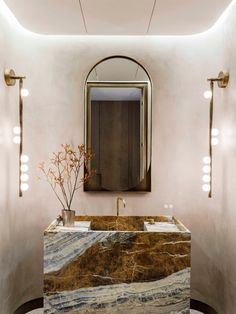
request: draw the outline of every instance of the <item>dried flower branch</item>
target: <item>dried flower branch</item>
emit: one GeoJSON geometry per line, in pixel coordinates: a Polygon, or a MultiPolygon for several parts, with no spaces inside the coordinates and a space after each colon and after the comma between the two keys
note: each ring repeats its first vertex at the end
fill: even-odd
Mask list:
{"type": "Polygon", "coordinates": [[[74,150],[69,144],[62,144],[62,150],[56,153],[54,151],[53,156],[50,160],[48,168],[46,167],[44,162],[40,163],[38,167],[51,187],[58,200],[61,204],[64,210],[71,210],[72,203],[75,192],[97,172],[92,170],[80,177],[80,171],[84,164],[87,168],[89,162],[95,155],[89,150],[85,149],[84,145],[78,145],[78,149],[74,150]]]}

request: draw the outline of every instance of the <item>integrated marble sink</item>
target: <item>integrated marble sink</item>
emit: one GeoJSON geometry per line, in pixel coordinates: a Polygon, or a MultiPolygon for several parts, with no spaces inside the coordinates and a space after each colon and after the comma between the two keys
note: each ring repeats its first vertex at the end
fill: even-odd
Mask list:
{"type": "Polygon", "coordinates": [[[78,221],[91,221],[91,227],[90,225],[91,230],[97,231],[149,231],[149,227],[151,231],[167,232],[170,231],[189,231],[175,218],[171,219],[167,216],[77,216],[76,219],[78,221]],[[154,221],[154,224],[150,224],[150,221],[154,221]],[[149,226],[148,230],[145,228],[145,224],[148,228],[149,226]]]}
{"type": "Polygon", "coordinates": [[[110,313],[125,314],[158,313],[162,314],[175,313],[190,313],[190,261],[191,233],[184,225],[175,218],[171,222],[169,216],[76,216],[77,227],[64,229],[63,227],[50,225],[45,232],[44,237],[44,313],[99,313],[106,314],[110,313]],[[154,220],[156,225],[147,223],[150,219],[154,220]],[[152,229],[143,230],[148,227],[152,229]]]}

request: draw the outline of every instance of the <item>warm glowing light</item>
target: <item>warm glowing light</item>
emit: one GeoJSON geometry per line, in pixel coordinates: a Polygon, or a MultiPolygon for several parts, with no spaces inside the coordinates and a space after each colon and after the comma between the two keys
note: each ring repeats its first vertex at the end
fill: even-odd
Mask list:
{"type": "Polygon", "coordinates": [[[22,90],[21,88],[21,95],[22,97],[26,97],[30,94],[29,93],[28,89],[23,88],[22,90]]]}
{"type": "Polygon", "coordinates": [[[29,189],[29,185],[26,183],[22,183],[20,186],[21,191],[27,191],[29,189]]]}
{"type": "Polygon", "coordinates": [[[206,184],[202,185],[202,190],[205,192],[209,192],[210,190],[210,185],[209,184],[206,184]]]}
{"type": "Polygon", "coordinates": [[[205,156],[203,159],[203,163],[208,164],[210,164],[211,160],[212,159],[208,156],[205,156]]]}
{"type": "MultiPolygon", "coordinates": [[[[206,30],[202,32],[188,35],[183,35],[161,36],[164,38],[173,38],[177,37],[184,38],[199,37],[201,38],[210,32],[214,31],[218,31],[220,25],[221,26],[223,25],[222,24],[228,17],[231,10],[231,9],[236,2],[235,0],[232,0],[228,6],[227,4],[227,6],[214,24],[206,30]]],[[[49,37],[50,39],[49,35],[40,35],[33,32],[23,27],[18,21],[12,12],[9,8],[5,3],[6,2],[1,0],[0,3],[0,11],[7,20],[17,31],[21,31],[24,34],[31,35],[32,37],[41,36],[42,38],[46,38],[49,37]]],[[[63,37],[61,38],[66,38],[66,35],[62,35],[63,37]]],[[[57,36],[51,36],[53,38],[57,36]]]]}
{"type": "Polygon", "coordinates": [[[209,183],[211,180],[209,175],[203,175],[202,180],[204,181],[202,182],[209,183]]]}
{"type": "Polygon", "coordinates": [[[22,175],[21,173],[20,180],[23,182],[25,182],[29,180],[29,175],[25,173],[23,173],[22,175]]]}
{"type": "Polygon", "coordinates": [[[219,130],[217,128],[213,128],[211,132],[211,135],[214,136],[218,136],[219,134],[219,130]]]}
{"type": "Polygon", "coordinates": [[[210,173],[211,171],[211,167],[207,165],[203,167],[202,170],[204,173],[210,173]]]}
{"type": "Polygon", "coordinates": [[[21,128],[19,126],[15,126],[13,129],[13,133],[17,135],[19,135],[21,132],[21,128]]]}
{"type": "Polygon", "coordinates": [[[212,96],[212,92],[209,90],[208,90],[204,92],[204,98],[206,99],[210,99],[212,96]]]}
{"type": "Polygon", "coordinates": [[[219,139],[214,137],[214,138],[211,139],[211,143],[214,147],[215,146],[219,143],[219,139]]]}
{"type": "Polygon", "coordinates": [[[21,164],[20,170],[23,172],[27,172],[29,168],[28,165],[23,164],[22,166],[21,164]]]}
{"type": "Polygon", "coordinates": [[[13,138],[13,142],[16,144],[20,144],[21,140],[20,136],[14,136],[13,138]]]}
{"type": "Polygon", "coordinates": [[[20,158],[21,162],[25,163],[29,161],[29,157],[26,155],[21,155],[21,160],[20,158]]]}

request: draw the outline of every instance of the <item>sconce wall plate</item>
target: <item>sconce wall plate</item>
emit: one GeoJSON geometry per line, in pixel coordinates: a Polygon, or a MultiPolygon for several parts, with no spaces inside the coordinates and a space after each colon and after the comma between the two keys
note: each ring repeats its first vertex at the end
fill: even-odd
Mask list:
{"type": "Polygon", "coordinates": [[[6,69],[4,75],[5,81],[8,87],[9,86],[14,86],[16,82],[16,79],[13,77],[15,77],[15,73],[14,70],[10,69],[6,69]]]}
{"type": "Polygon", "coordinates": [[[218,76],[219,81],[218,82],[218,87],[221,88],[226,88],[228,84],[229,80],[229,74],[230,73],[221,71],[218,76]]]}
{"type": "Polygon", "coordinates": [[[12,69],[6,69],[4,73],[5,83],[6,81],[7,86],[14,86],[16,82],[16,80],[22,80],[26,78],[25,76],[16,76],[14,70],[12,69]]]}

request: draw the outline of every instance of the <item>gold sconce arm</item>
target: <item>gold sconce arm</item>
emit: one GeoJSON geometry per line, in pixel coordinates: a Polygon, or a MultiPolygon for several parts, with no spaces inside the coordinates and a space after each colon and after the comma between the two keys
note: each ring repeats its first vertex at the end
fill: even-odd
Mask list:
{"type": "Polygon", "coordinates": [[[27,78],[24,76],[16,76],[14,70],[10,69],[6,69],[4,75],[5,81],[8,87],[9,86],[14,86],[16,82],[16,80],[25,79],[27,78]]]}
{"type": "Polygon", "coordinates": [[[23,89],[23,80],[27,77],[23,76],[16,76],[14,70],[10,69],[6,69],[4,75],[5,81],[8,87],[9,86],[14,86],[16,82],[16,80],[19,80],[19,118],[20,134],[19,153],[19,197],[21,197],[23,196],[21,186],[21,162],[23,151],[23,98],[21,92],[23,89]]]}
{"type": "Polygon", "coordinates": [[[214,97],[214,83],[211,79],[210,83],[210,87],[212,95],[210,102],[209,115],[209,148],[210,166],[210,189],[208,195],[209,198],[213,197],[212,196],[212,137],[213,119],[213,115],[214,97]]]}
{"type": "Polygon", "coordinates": [[[217,78],[208,78],[208,81],[212,82],[216,82],[218,83],[218,87],[221,88],[226,88],[228,86],[229,78],[229,73],[225,71],[221,71],[218,76],[217,78]]]}
{"type": "Polygon", "coordinates": [[[212,196],[212,181],[213,173],[212,168],[213,170],[212,155],[212,137],[213,121],[214,101],[214,82],[217,82],[219,88],[226,88],[228,84],[229,80],[229,74],[230,73],[221,71],[218,76],[217,78],[209,78],[207,79],[210,83],[211,96],[210,100],[209,115],[209,147],[210,167],[210,180],[209,185],[210,183],[210,188],[208,193],[208,197],[211,198],[212,196]]]}
{"type": "Polygon", "coordinates": [[[20,78],[19,83],[19,123],[20,129],[21,131],[20,136],[19,153],[19,196],[22,197],[21,180],[20,181],[21,175],[21,157],[23,153],[23,99],[21,93],[22,88],[23,90],[23,78],[20,78]]]}

